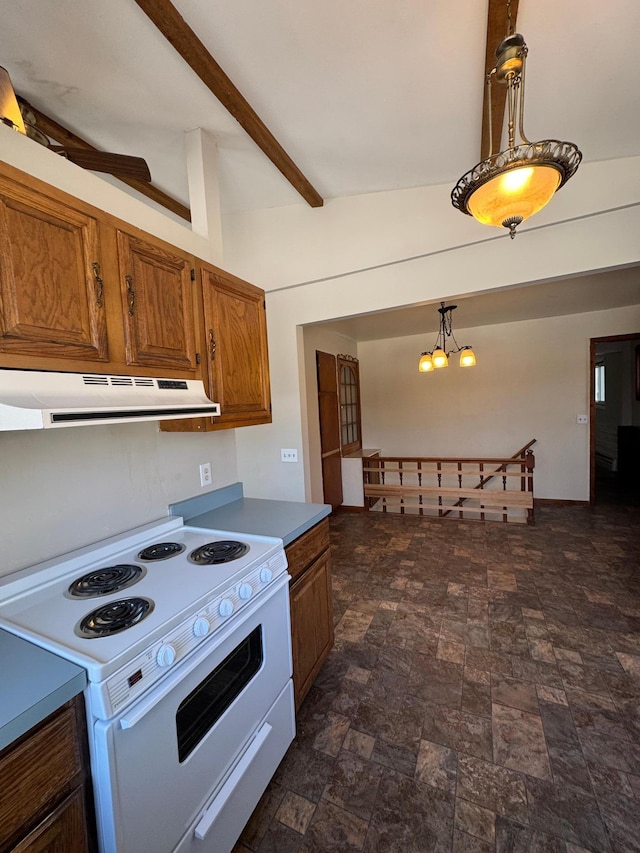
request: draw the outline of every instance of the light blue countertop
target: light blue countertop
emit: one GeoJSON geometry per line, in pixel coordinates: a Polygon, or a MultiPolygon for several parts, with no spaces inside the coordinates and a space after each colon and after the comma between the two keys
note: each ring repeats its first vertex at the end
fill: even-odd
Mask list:
{"type": "Polygon", "coordinates": [[[286,546],[330,514],[331,506],[327,504],[308,503],[248,498],[243,498],[241,484],[236,484],[171,506],[172,514],[182,516],[189,525],[233,532],[280,537],[286,546]]]}
{"type": "Polygon", "coordinates": [[[0,629],[0,750],[8,745],[82,691],[87,683],[84,669],[5,631],[0,629]]]}

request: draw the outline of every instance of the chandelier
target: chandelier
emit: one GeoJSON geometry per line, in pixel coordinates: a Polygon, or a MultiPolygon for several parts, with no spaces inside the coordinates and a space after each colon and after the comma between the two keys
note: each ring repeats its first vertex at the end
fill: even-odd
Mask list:
{"type": "Polygon", "coordinates": [[[452,205],[462,212],[471,215],[483,224],[506,227],[514,239],[517,226],[544,207],[554,195],[575,173],[583,156],[574,143],[549,139],[531,143],[524,134],[524,108],[525,68],[528,49],[522,35],[512,33],[511,0],[507,0],[508,33],[496,50],[496,65],[487,75],[487,118],[489,133],[489,155],[460,178],[451,193],[452,205]],[[491,115],[491,92],[494,79],[507,86],[508,148],[494,154],[491,115]],[[515,132],[517,126],[520,140],[516,145],[515,132]]]}
{"type": "Polygon", "coordinates": [[[418,366],[419,372],[429,372],[433,370],[448,366],[449,356],[460,353],[459,363],[461,367],[475,366],[476,362],[475,354],[470,346],[459,346],[453,333],[452,324],[452,312],[456,309],[456,305],[445,306],[445,302],[441,302],[441,307],[437,309],[440,314],[440,325],[436,341],[431,351],[422,352],[418,366]]]}

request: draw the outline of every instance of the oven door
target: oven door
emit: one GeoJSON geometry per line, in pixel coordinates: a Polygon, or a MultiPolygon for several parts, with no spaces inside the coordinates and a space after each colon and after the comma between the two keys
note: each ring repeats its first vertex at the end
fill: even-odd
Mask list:
{"type": "Polygon", "coordinates": [[[223,853],[231,848],[295,734],[291,678],[292,669],[288,595],[288,575],[284,576],[235,618],[138,701],[110,720],[95,720],[92,729],[92,767],[102,853],[172,853],[177,850],[223,853]]]}

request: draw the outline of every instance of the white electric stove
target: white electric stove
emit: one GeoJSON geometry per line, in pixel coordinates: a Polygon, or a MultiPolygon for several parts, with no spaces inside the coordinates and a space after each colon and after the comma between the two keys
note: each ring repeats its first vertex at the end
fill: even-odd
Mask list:
{"type": "Polygon", "coordinates": [[[223,853],[230,850],[295,733],[286,557],[281,539],[186,526],[180,518],[171,518],[139,528],[0,579],[0,626],[85,668],[89,682],[85,694],[101,853],[188,853],[223,853]],[[169,785],[173,795],[157,810],[159,787],[169,785]]]}

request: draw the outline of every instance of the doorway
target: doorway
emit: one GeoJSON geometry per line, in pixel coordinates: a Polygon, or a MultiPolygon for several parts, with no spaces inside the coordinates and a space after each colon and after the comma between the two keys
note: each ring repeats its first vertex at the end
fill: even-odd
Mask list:
{"type": "Polygon", "coordinates": [[[627,505],[640,505],[640,333],[625,335],[592,338],[590,344],[590,504],[601,503],[627,505]]]}

